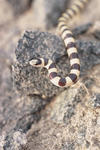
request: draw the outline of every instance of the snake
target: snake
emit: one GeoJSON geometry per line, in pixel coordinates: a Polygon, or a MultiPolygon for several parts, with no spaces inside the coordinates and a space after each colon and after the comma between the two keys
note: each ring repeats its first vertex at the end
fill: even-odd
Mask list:
{"type": "Polygon", "coordinates": [[[70,63],[70,73],[65,77],[61,77],[58,73],[58,69],[57,71],[56,64],[51,60],[53,59],[41,58],[34,58],[29,61],[29,64],[35,67],[43,67],[47,69],[48,70],[48,74],[49,78],[53,85],[57,86],[58,87],[67,87],[71,86],[77,82],[79,78],[80,72],[80,60],[78,54],[78,52],[75,39],[74,40],[73,34],[71,30],[68,25],[68,22],[73,19],[73,17],[77,15],[82,11],[89,0],[76,0],[70,7],[70,8],[65,10],[65,11],[62,15],[58,20],[58,27],[57,25],[61,37],[64,42],[65,47],[67,52],[70,63]]]}

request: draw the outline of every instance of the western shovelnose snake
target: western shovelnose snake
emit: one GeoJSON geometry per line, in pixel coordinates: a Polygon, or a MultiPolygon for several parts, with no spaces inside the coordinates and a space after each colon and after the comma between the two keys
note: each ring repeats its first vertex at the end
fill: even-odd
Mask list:
{"type": "Polygon", "coordinates": [[[69,75],[66,77],[60,77],[58,74],[58,72],[55,64],[51,59],[41,58],[34,59],[30,60],[29,64],[35,67],[44,67],[48,70],[48,74],[51,82],[56,86],[61,87],[67,87],[72,85],[77,82],[78,79],[80,74],[80,61],[78,55],[78,53],[75,40],[73,37],[73,35],[67,24],[68,24],[69,20],[73,19],[73,17],[79,13],[85,6],[88,1],[89,0],[76,0],[78,1],[74,2],[72,6],[68,9],[62,15],[59,19],[58,24],[58,29],[64,42],[67,52],[70,62],[70,67],[71,69],[69,75]]]}

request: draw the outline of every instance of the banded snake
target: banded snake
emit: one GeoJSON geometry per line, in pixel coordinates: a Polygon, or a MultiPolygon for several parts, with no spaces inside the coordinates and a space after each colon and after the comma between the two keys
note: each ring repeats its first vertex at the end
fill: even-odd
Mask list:
{"type": "Polygon", "coordinates": [[[70,8],[65,11],[59,19],[58,22],[58,29],[60,32],[62,38],[64,42],[67,52],[70,62],[70,67],[71,69],[69,75],[66,77],[60,77],[58,74],[58,72],[55,64],[51,59],[41,58],[37,58],[30,60],[29,64],[35,67],[43,67],[47,69],[48,70],[48,74],[51,82],[56,86],[61,87],[67,87],[72,85],[76,83],[79,77],[80,73],[80,61],[78,55],[78,53],[75,40],[71,31],[68,26],[68,22],[73,19],[73,17],[77,15],[85,6],[88,1],[89,0],[76,0],[70,8]]]}

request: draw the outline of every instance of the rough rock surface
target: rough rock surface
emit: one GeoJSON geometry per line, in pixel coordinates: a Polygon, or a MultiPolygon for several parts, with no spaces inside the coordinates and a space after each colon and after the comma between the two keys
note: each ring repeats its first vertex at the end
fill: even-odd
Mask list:
{"type": "Polygon", "coordinates": [[[47,33],[37,31],[35,32],[26,32],[22,38],[19,42],[18,46],[16,50],[16,54],[18,62],[14,68],[14,77],[15,85],[17,85],[17,89],[27,95],[33,94],[35,93],[39,93],[39,95],[42,95],[50,97],[54,96],[60,89],[60,91],[63,90],[56,87],[49,81],[46,69],[36,68],[33,67],[28,64],[29,60],[35,57],[44,57],[53,59],[55,61],[59,60],[60,57],[64,55],[64,49],[65,49],[63,44],[61,41],[61,39],[54,35],[47,33]],[[60,50],[63,49],[63,51],[60,50]],[[28,82],[28,86],[27,84],[28,82]]]}
{"type": "Polygon", "coordinates": [[[38,126],[33,125],[31,129],[27,134],[28,141],[25,147],[23,147],[29,150],[31,146],[35,150],[39,149],[37,150],[45,149],[47,146],[49,150],[80,150],[78,149],[87,150],[89,149],[98,150],[100,149],[100,143],[99,145],[100,139],[100,107],[97,109],[94,108],[92,104],[90,95],[88,94],[87,89],[83,86],[85,85],[79,85],[75,87],[77,88],[71,88],[67,90],[60,95],[60,97],[58,96],[46,109],[47,117],[48,118],[44,119],[45,115],[44,116],[38,124],[38,126]]]}
{"type": "MultiPolygon", "coordinates": [[[[27,95],[33,94],[36,92],[40,94],[38,95],[43,95],[47,97],[51,97],[58,94],[60,92],[64,90],[61,88],[55,87],[50,81],[47,74],[47,70],[46,69],[36,68],[29,65],[29,60],[36,57],[50,58],[51,59],[56,63],[61,74],[65,75],[68,74],[69,66],[68,68],[69,61],[67,57],[63,42],[62,41],[59,37],[49,33],[39,32],[40,31],[35,31],[33,32],[25,32],[24,36],[19,41],[18,48],[17,46],[16,53],[17,58],[16,56],[18,62],[15,67],[14,70],[14,77],[15,85],[17,85],[17,89],[27,95]]],[[[81,40],[77,41],[77,46],[79,51],[79,55],[81,60],[81,75],[86,73],[87,70],[92,68],[92,66],[97,64],[100,63],[100,44],[99,42],[91,41],[79,41],[81,40]]]]}
{"type": "MultiPolygon", "coordinates": [[[[31,89],[30,85],[34,80],[33,76],[34,74],[34,68],[27,63],[29,59],[30,53],[33,56],[33,52],[28,53],[29,49],[28,47],[24,49],[25,45],[24,42],[28,40],[28,45],[32,44],[33,49],[36,56],[40,50],[37,50],[38,44],[41,44],[42,53],[43,57],[45,54],[43,50],[43,46],[47,44],[45,51],[51,51],[51,54],[45,55],[52,57],[56,61],[59,72],[64,75],[68,72],[69,68],[69,64],[62,40],[57,36],[55,36],[56,29],[51,28],[52,34],[42,32],[42,36],[40,31],[34,33],[34,29],[38,27],[42,30],[44,25],[39,23],[34,19],[33,14],[37,16],[36,12],[35,7],[32,7],[18,18],[14,17],[12,9],[8,4],[6,0],[0,0],[0,68],[0,150],[41,150],[45,149],[52,150],[100,150],[100,43],[100,20],[100,0],[91,1],[84,12],[78,20],[76,24],[74,24],[74,28],[73,32],[77,40],[77,45],[79,50],[79,54],[81,59],[81,75],[80,80],[77,84],[70,88],[65,89],[62,93],[58,90],[59,95],[50,99],[45,99],[41,97],[42,94],[38,96],[33,94],[30,90],[31,89]],[[15,69],[15,77],[17,77],[17,83],[21,83],[16,87],[23,91],[16,90],[15,83],[13,83],[14,78],[12,78],[12,65],[16,66],[15,69]],[[16,51],[17,59],[17,64],[15,64],[15,55],[14,51],[17,44],[18,39],[21,39],[21,43],[18,44],[24,44],[22,48],[23,52],[19,47],[16,51]],[[37,34],[41,36],[47,42],[41,43],[41,39],[37,35],[37,45],[33,46],[34,41],[29,40],[30,35],[35,38],[37,34]],[[27,30],[27,28],[31,28],[33,30],[32,34],[29,32],[23,32],[29,35],[29,37],[26,37],[23,42],[23,37],[24,36],[20,37],[23,30],[27,30]],[[58,56],[52,53],[57,49],[51,49],[50,46],[58,48],[58,56]],[[62,52],[59,47],[64,47],[62,52]],[[58,45],[55,41],[59,41],[58,45]],[[24,90],[27,90],[25,95],[24,90]],[[27,82],[31,79],[31,82],[27,82]],[[21,84],[25,81],[25,84],[21,84]],[[20,54],[25,54],[25,56],[20,54]],[[28,90],[28,85],[30,87],[28,90]],[[20,61],[20,65],[18,64],[20,61]]],[[[36,7],[46,15],[47,9],[44,11],[40,9],[45,7],[39,5],[36,7]]],[[[39,71],[44,76],[47,71],[43,69],[39,71]]],[[[47,78],[47,86],[51,84],[47,78]]],[[[43,20],[42,16],[40,16],[40,20],[43,20]]],[[[41,1],[41,5],[45,5],[41,1]]],[[[36,0],[38,5],[39,0],[36,0]]],[[[45,19],[45,25],[47,22],[45,19]]],[[[52,25],[52,19],[50,24],[52,25]]],[[[51,88],[50,90],[51,94],[52,94],[51,88]]],[[[65,7],[62,10],[64,11],[65,7]]]]}
{"type": "MultiPolygon", "coordinates": [[[[39,121],[41,117],[40,112],[45,106],[48,102],[49,101],[46,101],[42,100],[42,98],[35,96],[34,97],[31,95],[27,97],[20,97],[18,93],[15,92],[12,80],[11,73],[11,63],[9,60],[9,58],[6,53],[4,52],[3,51],[1,56],[0,54],[0,72],[2,72],[2,74],[0,76],[0,84],[1,88],[0,93],[0,150],[2,150],[3,145],[4,147],[4,149],[15,150],[19,149],[17,148],[21,143],[17,141],[17,137],[13,135],[19,134],[18,135],[18,138],[20,138],[20,136],[25,137],[24,134],[28,130],[30,129],[32,124],[37,122],[39,121]],[[17,143],[15,145],[14,140],[17,143]],[[12,142],[11,142],[13,139],[14,141],[12,142]],[[8,59],[6,58],[8,57],[8,59]]],[[[23,143],[25,141],[22,141],[22,145],[23,143]]],[[[20,142],[20,139],[19,140],[20,142]]]]}

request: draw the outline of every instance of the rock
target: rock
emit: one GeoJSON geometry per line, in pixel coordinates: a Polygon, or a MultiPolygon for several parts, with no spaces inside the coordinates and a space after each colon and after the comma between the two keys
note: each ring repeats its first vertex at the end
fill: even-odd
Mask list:
{"type": "Polygon", "coordinates": [[[64,51],[64,44],[62,43],[60,38],[55,35],[49,34],[51,33],[47,33],[36,31],[34,32],[25,32],[24,36],[19,41],[18,48],[17,46],[16,53],[16,57],[18,62],[19,63],[15,65],[14,70],[14,80],[18,90],[19,91],[23,94],[30,95],[30,94],[39,93],[39,95],[44,95],[50,97],[54,96],[57,92],[62,91],[62,89],[54,86],[49,80],[48,78],[47,71],[46,69],[36,68],[33,67],[29,65],[29,60],[34,57],[42,57],[51,58],[55,61],[58,61],[60,57],[64,55],[63,53],[65,53],[64,51]],[[61,50],[62,48],[63,50],[61,50]]]}
{"type": "Polygon", "coordinates": [[[26,134],[29,129],[31,128],[32,124],[37,124],[41,117],[40,112],[45,107],[46,103],[46,101],[44,101],[38,97],[36,96],[33,97],[24,99],[23,98],[17,99],[12,99],[12,103],[10,99],[10,101],[12,105],[10,107],[8,103],[8,110],[7,108],[5,112],[2,113],[5,115],[5,119],[2,121],[5,121],[5,123],[1,129],[1,131],[5,131],[6,132],[4,142],[5,140],[3,147],[4,145],[5,150],[13,150],[14,148],[17,149],[16,147],[20,148],[19,147],[22,145],[27,143],[24,143],[24,140],[28,140],[26,138],[26,134]],[[16,139],[17,137],[14,136],[17,134],[19,134],[18,139],[16,139]],[[20,138],[24,139],[20,141],[20,138]],[[13,138],[15,137],[15,139],[13,138]]]}
{"type": "Polygon", "coordinates": [[[85,86],[79,85],[81,86],[76,86],[67,90],[61,94],[56,98],[55,102],[53,102],[54,107],[52,107],[52,109],[51,113],[50,118],[56,122],[61,123],[69,124],[71,120],[71,118],[75,115],[75,111],[78,104],[79,105],[81,102],[82,98],[86,96],[87,92],[85,88],[83,87],[85,86]]]}
{"type": "Polygon", "coordinates": [[[100,31],[98,30],[96,30],[93,34],[96,39],[100,40],[100,31]]]}
{"type": "Polygon", "coordinates": [[[27,10],[28,10],[31,5],[32,1],[33,0],[7,0],[11,5],[12,8],[15,16],[17,16],[21,14],[27,10]]]}
{"type": "Polygon", "coordinates": [[[69,141],[65,143],[63,143],[62,148],[64,150],[75,150],[75,145],[74,141],[69,141]]]}
{"type": "Polygon", "coordinates": [[[97,94],[93,94],[95,95],[91,98],[93,106],[96,108],[100,108],[100,93],[95,93],[97,94]]]}
{"type": "MultiPolygon", "coordinates": [[[[26,31],[22,38],[19,41],[19,43],[16,50],[16,57],[18,62],[14,67],[14,78],[15,84],[17,88],[20,93],[28,95],[38,93],[36,94],[43,95],[46,97],[51,97],[58,94],[59,93],[64,90],[64,89],[54,86],[50,81],[47,74],[47,70],[45,69],[37,68],[30,66],[28,62],[31,58],[38,57],[51,58],[57,65],[59,71],[62,76],[63,73],[64,77],[68,73],[69,69],[69,65],[65,65],[70,63],[67,57],[65,48],[61,38],[57,36],[50,33],[37,31],[29,31],[31,32],[26,31]]],[[[89,69],[91,69],[94,65],[99,64],[100,64],[100,44],[99,42],[89,41],[84,41],[78,40],[77,42],[77,46],[79,51],[79,55],[81,60],[81,76],[82,76],[87,73],[89,69]]]]}
{"type": "Polygon", "coordinates": [[[89,75],[85,77],[84,77],[82,81],[84,83],[88,90],[92,89],[91,88],[91,85],[92,87],[94,83],[95,85],[95,79],[89,76],[89,75]]]}
{"type": "Polygon", "coordinates": [[[81,35],[85,33],[91,28],[92,24],[93,23],[86,23],[88,24],[84,24],[74,28],[72,32],[73,32],[74,36],[74,37],[78,37],[76,36],[81,35]]]}
{"type": "MultiPolygon", "coordinates": [[[[1,20],[0,25],[0,95],[0,150],[41,150],[45,149],[56,150],[77,150],[81,149],[100,150],[100,49],[99,36],[99,27],[94,30],[87,24],[74,28],[73,33],[77,40],[77,46],[79,51],[79,55],[81,60],[81,74],[80,79],[78,83],[72,87],[65,89],[61,89],[57,88],[51,84],[47,76],[47,72],[45,69],[35,68],[29,65],[28,61],[34,56],[42,56],[53,59],[57,65],[59,72],[65,76],[69,71],[69,61],[67,57],[65,47],[60,37],[56,35],[44,32],[37,31],[29,32],[25,32],[24,36],[20,39],[16,51],[17,63],[14,62],[15,58],[14,50],[16,46],[16,42],[19,38],[23,30],[28,27],[34,29],[34,25],[37,20],[34,19],[32,12],[43,11],[41,12],[46,12],[52,7],[46,7],[45,11],[41,10],[44,6],[39,4],[39,0],[34,1],[39,5],[36,7],[34,4],[34,8],[39,8],[37,11],[31,9],[21,16],[16,20],[16,18],[11,11],[6,0],[0,0],[1,4],[0,15],[1,20]],[[92,37],[95,33],[96,30],[96,36],[92,37]]],[[[88,19],[96,20],[100,18],[99,13],[100,1],[96,0],[89,3],[87,9],[83,18],[79,19],[79,25],[85,22],[92,22],[88,19]],[[94,9],[96,5],[96,11],[94,9]]],[[[52,26],[57,24],[55,19],[54,21],[50,15],[50,21],[47,28],[53,29],[52,26]]],[[[52,5],[54,1],[50,1],[52,4],[48,5],[50,6],[52,5]]],[[[35,27],[38,27],[38,21],[35,27]]],[[[43,0],[41,0],[41,4],[43,4],[43,0]]],[[[47,18],[45,22],[49,22],[47,18]]],[[[61,2],[55,6],[59,7],[58,6],[61,2]]],[[[38,13],[33,15],[38,16],[38,13]]],[[[54,8],[53,13],[56,11],[54,8]]],[[[54,15],[53,18],[57,18],[54,15]]]]}
{"type": "Polygon", "coordinates": [[[33,5],[34,19],[35,17],[34,21],[35,19],[38,23],[39,24],[44,25],[44,28],[49,29],[57,25],[58,19],[68,6],[69,2],[69,0],[50,0],[52,1],[46,0],[38,0],[34,1],[33,5]]]}
{"type": "Polygon", "coordinates": [[[100,48],[100,43],[95,41],[89,41],[81,40],[83,41],[79,40],[77,43],[78,48],[79,52],[79,54],[81,62],[81,73],[83,74],[85,70],[85,74],[88,70],[89,69],[90,69],[95,65],[100,64],[100,60],[99,62],[100,56],[100,51],[99,46],[100,48]]]}
{"type": "Polygon", "coordinates": [[[3,148],[3,146],[5,150],[15,150],[19,149],[20,145],[26,144],[25,143],[26,137],[26,133],[31,127],[31,125],[35,123],[35,124],[40,120],[41,116],[40,112],[41,112],[42,108],[43,110],[48,102],[48,101],[45,100],[45,101],[41,98],[37,96],[30,95],[27,97],[23,96],[25,97],[20,96],[18,93],[17,94],[14,88],[11,73],[11,68],[12,60],[9,60],[10,58],[7,52],[3,50],[0,56],[0,73],[1,71],[0,80],[0,86],[1,84],[0,93],[0,150],[4,149],[3,148]]]}
{"type": "Polygon", "coordinates": [[[26,135],[20,130],[18,131],[12,131],[10,132],[10,136],[8,135],[5,140],[4,142],[5,142],[4,146],[2,147],[6,150],[19,150],[21,146],[26,144],[27,142],[26,135]]]}
{"type": "MultiPolygon", "coordinates": [[[[2,49],[4,50],[3,52],[0,48],[1,55],[0,56],[0,73],[1,71],[0,78],[0,87],[1,85],[0,92],[0,150],[2,150],[4,145],[4,149],[6,150],[10,149],[9,150],[16,148],[14,147],[19,147],[19,144],[22,144],[16,141],[18,140],[16,139],[13,141],[14,136],[17,134],[19,135],[18,137],[22,138],[22,136],[24,136],[23,139],[26,135],[25,134],[31,127],[31,125],[39,121],[41,117],[40,113],[43,108],[44,110],[44,108],[48,102],[48,101],[41,100],[43,99],[41,98],[36,96],[30,95],[27,97],[20,97],[18,93],[17,94],[14,88],[11,72],[12,59],[10,57],[8,52],[6,52],[6,49],[2,49]]],[[[22,142],[24,142],[23,140],[22,142]]]]}
{"type": "Polygon", "coordinates": [[[45,147],[49,148],[50,146],[50,150],[66,150],[91,149],[95,149],[99,150],[100,148],[99,142],[100,136],[100,131],[99,133],[100,127],[100,109],[98,109],[98,110],[94,108],[91,102],[91,97],[87,90],[83,83],[80,84],[75,86],[75,87],[68,89],[61,94],[52,101],[51,104],[46,107],[46,111],[43,113],[44,115],[42,119],[40,121],[37,126],[33,125],[31,129],[27,132],[27,137],[28,143],[22,147],[28,149],[26,150],[31,150],[32,148],[35,150],[40,150],[45,149],[45,147]]]}

